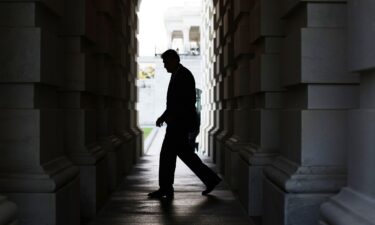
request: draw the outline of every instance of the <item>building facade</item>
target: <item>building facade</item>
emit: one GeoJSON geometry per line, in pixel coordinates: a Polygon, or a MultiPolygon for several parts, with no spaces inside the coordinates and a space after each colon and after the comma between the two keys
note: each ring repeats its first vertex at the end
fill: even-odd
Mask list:
{"type": "Polygon", "coordinates": [[[176,49],[180,54],[195,55],[200,55],[200,32],[202,12],[201,13],[202,3],[198,1],[193,1],[183,0],[183,6],[179,6],[168,8],[165,14],[165,18],[164,18],[168,41],[168,48],[176,49]]]}

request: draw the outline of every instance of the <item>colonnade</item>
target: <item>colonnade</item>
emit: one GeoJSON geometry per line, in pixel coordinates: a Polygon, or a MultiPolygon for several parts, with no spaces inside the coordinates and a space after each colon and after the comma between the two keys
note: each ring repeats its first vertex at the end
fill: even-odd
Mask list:
{"type": "MultiPolygon", "coordinates": [[[[225,179],[240,200],[250,216],[261,218],[264,225],[319,224],[323,225],[374,224],[375,192],[374,160],[375,106],[374,15],[375,5],[372,1],[338,0],[205,0],[205,15],[202,40],[204,78],[202,138],[204,150],[218,166],[225,179]]],[[[35,1],[0,1],[0,150],[0,224],[76,224],[90,220],[97,212],[120,181],[142,154],[142,133],[137,126],[137,113],[135,109],[137,94],[135,83],[137,68],[137,12],[139,3],[135,0],[49,0],[35,1]]]]}
{"type": "Polygon", "coordinates": [[[73,225],[90,220],[96,214],[119,183],[122,176],[127,173],[142,153],[142,133],[137,126],[137,113],[135,109],[137,98],[135,83],[137,71],[136,57],[137,53],[137,16],[138,0],[64,0],[33,1],[0,1],[0,134],[0,193],[0,224],[30,224],[50,224],[73,225]]]}
{"type": "MultiPolygon", "coordinates": [[[[205,55],[207,63],[212,62],[213,72],[209,73],[204,98],[205,123],[203,129],[208,131],[204,139],[212,160],[218,164],[221,172],[251,217],[261,217],[263,225],[322,224],[374,224],[374,185],[375,177],[372,172],[374,158],[374,72],[373,41],[375,34],[371,27],[375,20],[373,13],[375,4],[370,1],[326,1],[228,0],[215,0],[211,6],[215,14],[205,19],[211,19],[214,28],[213,55],[205,55]]],[[[211,2],[206,2],[207,8],[211,2]]]]}

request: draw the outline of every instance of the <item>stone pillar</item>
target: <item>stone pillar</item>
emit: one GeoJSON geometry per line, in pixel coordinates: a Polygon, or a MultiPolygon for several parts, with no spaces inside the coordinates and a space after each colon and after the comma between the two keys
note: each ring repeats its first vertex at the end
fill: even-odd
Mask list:
{"type": "Polygon", "coordinates": [[[104,55],[111,50],[109,23],[103,16],[97,14],[97,7],[104,10],[109,6],[102,1],[85,0],[79,1],[73,0],[65,1],[64,27],[62,33],[66,43],[65,53],[66,59],[66,72],[65,85],[62,97],[65,110],[65,119],[64,123],[65,137],[64,143],[68,156],[80,169],[80,192],[82,219],[86,222],[94,216],[105,202],[108,196],[108,177],[107,152],[100,138],[102,134],[96,130],[103,127],[103,112],[101,108],[110,89],[109,78],[110,60],[104,55]]]}
{"type": "Polygon", "coordinates": [[[0,71],[0,141],[1,145],[0,168],[0,191],[19,207],[19,224],[38,225],[42,224],[61,225],[67,224],[78,225],[80,221],[79,196],[79,177],[78,170],[65,155],[63,142],[64,118],[64,113],[59,104],[60,90],[63,86],[64,67],[63,44],[62,40],[59,36],[59,25],[63,11],[63,1],[28,1],[24,2],[0,1],[0,60],[2,64],[0,71]]]}
{"type": "Polygon", "coordinates": [[[224,157],[221,155],[224,153],[219,150],[216,145],[216,137],[221,131],[223,126],[222,111],[222,103],[220,102],[223,98],[219,95],[222,93],[222,80],[221,76],[223,64],[222,46],[221,47],[222,35],[222,19],[220,11],[222,10],[222,4],[223,0],[216,0],[216,5],[214,1],[214,5],[216,12],[214,20],[214,27],[216,34],[214,38],[214,47],[215,58],[213,76],[212,82],[213,84],[211,95],[211,100],[213,108],[213,113],[212,124],[211,128],[208,132],[208,141],[209,151],[213,150],[212,151],[212,157],[214,161],[218,166],[220,172],[224,172],[224,162],[223,164],[224,157]]]}
{"type": "Polygon", "coordinates": [[[131,141],[131,136],[129,132],[130,127],[126,122],[129,115],[127,105],[129,97],[128,93],[130,89],[127,83],[128,77],[127,69],[128,69],[127,65],[129,58],[127,58],[128,47],[127,44],[127,35],[129,35],[128,16],[128,10],[126,1],[117,2],[115,17],[117,21],[115,22],[116,42],[115,54],[116,56],[114,60],[115,70],[115,75],[116,79],[113,84],[115,88],[114,97],[114,117],[116,118],[113,122],[114,131],[113,132],[118,139],[120,144],[117,159],[118,168],[120,176],[117,179],[121,179],[121,175],[129,172],[133,164],[132,158],[133,150],[130,145],[131,141]]]}
{"type": "Polygon", "coordinates": [[[213,46],[214,30],[213,23],[214,17],[213,0],[204,0],[203,6],[204,10],[204,16],[202,16],[202,21],[203,27],[201,28],[202,32],[201,36],[202,38],[202,47],[201,51],[202,55],[202,95],[201,99],[202,107],[201,115],[200,142],[200,151],[205,154],[212,156],[212,152],[208,145],[208,131],[211,127],[213,123],[212,122],[213,111],[212,110],[212,101],[210,97],[212,94],[213,68],[214,61],[213,46]]]}
{"type": "Polygon", "coordinates": [[[123,143],[121,147],[120,156],[118,161],[123,173],[128,173],[131,169],[135,161],[136,153],[136,138],[131,123],[133,119],[131,117],[131,99],[135,89],[132,83],[133,78],[129,76],[133,73],[130,73],[131,68],[133,68],[135,58],[131,56],[130,47],[132,41],[134,41],[135,34],[131,23],[136,21],[134,15],[130,16],[132,12],[136,12],[131,10],[131,0],[121,1],[120,7],[121,11],[121,21],[118,25],[121,30],[118,38],[121,43],[121,48],[117,49],[121,55],[120,59],[117,60],[119,73],[121,73],[121,87],[120,87],[121,96],[117,104],[119,108],[118,111],[121,122],[117,123],[116,133],[120,133],[119,136],[123,143]]]}
{"type": "Polygon", "coordinates": [[[321,225],[347,225],[352,224],[371,225],[375,225],[375,177],[373,172],[375,169],[375,141],[374,137],[375,131],[375,62],[374,54],[375,50],[374,44],[375,32],[373,28],[375,21],[375,17],[373,13],[375,9],[375,2],[371,1],[358,1],[348,0],[348,54],[349,71],[360,74],[360,104],[359,109],[350,111],[348,128],[349,134],[347,152],[348,150],[348,186],[342,189],[340,193],[332,198],[321,207],[321,225]]]}
{"type": "Polygon", "coordinates": [[[167,34],[167,39],[168,43],[167,44],[167,48],[170,49],[172,48],[172,43],[173,39],[172,35],[172,31],[168,31],[167,34]]]}
{"type": "Polygon", "coordinates": [[[283,109],[280,114],[280,154],[272,164],[265,171],[266,178],[263,187],[264,205],[263,224],[268,225],[287,225],[296,224],[313,225],[317,224],[320,205],[341,188],[346,182],[346,157],[345,150],[350,137],[347,132],[347,110],[357,107],[356,97],[358,77],[347,72],[346,41],[346,2],[318,1],[290,1],[284,0],[282,4],[282,11],[281,15],[285,21],[284,32],[285,37],[282,44],[281,77],[283,88],[287,90],[283,96],[283,109]]]}
{"type": "Polygon", "coordinates": [[[235,63],[233,54],[234,42],[233,43],[234,35],[232,26],[234,22],[233,17],[233,1],[229,0],[223,2],[221,14],[223,26],[222,27],[222,36],[221,40],[222,52],[222,62],[221,73],[222,85],[220,101],[222,105],[223,115],[223,124],[221,132],[217,136],[217,142],[216,147],[223,157],[222,164],[224,164],[224,169],[222,172],[227,182],[231,184],[234,189],[236,185],[230,182],[237,180],[231,176],[232,172],[236,170],[236,163],[234,163],[235,154],[231,150],[227,148],[227,142],[233,134],[233,121],[234,111],[236,110],[237,104],[234,94],[234,87],[233,87],[235,63]]]}
{"type": "Polygon", "coordinates": [[[229,28],[228,24],[230,9],[231,11],[229,4],[224,5],[224,1],[218,1],[216,5],[217,14],[215,20],[216,27],[215,48],[216,55],[215,70],[215,81],[216,83],[214,91],[214,98],[217,105],[216,116],[216,125],[212,137],[212,143],[210,147],[215,150],[215,157],[220,171],[223,175],[225,172],[225,148],[224,144],[226,139],[231,135],[231,124],[230,119],[232,118],[231,113],[231,105],[230,94],[225,94],[225,88],[230,86],[229,80],[224,77],[231,73],[232,66],[230,60],[231,60],[229,51],[232,44],[231,34],[229,32],[229,28]],[[225,19],[224,17],[224,12],[227,12],[225,19]]]}
{"type": "Polygon", "coordinates": [[[210,155],[214,162],[217,163],[218,158],[218,152],[216,148],[214,147],[215,145],[214,136],[217,132],[219,128],[219,122],[220,124],[219,117],[219,109],[218,104],[219,104],[215,96],[216,91],[218,87],[216,81],[216,77],[214,77],[210,80],[212,80],[212,85],[209,91],[209,96],[208,96],[210,104],[209,105],[211,108],[210,125],[207,129],[207,134],[208,132],[207,139],[208,155],[210,155]]]}
{"type": "Polygon", "coordinates": [[[190,34],[189,36],[190,31],[190,27],[185,27],[183,30],[183,41],[184,49],[184,53],[189,53],[190,51],[190,34]]]}
{"type": "Polygon", "coordinates": [[[232,113],[231,117],[232,131],[230,136],[225,142],[225,152],[226,164],[225,177],[233,190],[237,192],[238,190],[239,180],[237,175],[240,171],[239,166],[239,147],[248,141],[248,135],[243,132],[248,120],[249,96],[250,85],[249,62],[251,54],[251,50],[249,40],[249,15],[250,1],[232,1],[231,10],[231,14],[223,16],[230,20],[224,23],[229,25],[230,32],[232,33],[233,43],[232,51],[230,56],[233,63],[233,71],[230,77],[228,77],[230,85],[224,90],[232,95],[232,113]]]}
{"type": "MultiPolygon", "coordinates": [[[[224,152],[221,144],[218,139],[218,135],[220,135],[224,130],[224,106],[222,94],[223,94],[223,86],[224,86],[222,78],[221,71],[214,77],[215,83],[213,90],[214,108],[214,125],[210,131],[210,138],[209,140],[210,150],[212,149],[213,153],[213,157],[215,161],[218,165],[218,167],[221,173],[224,173],[225,167],[225,162],[224,152]]],[[[220,58],[220,56],[216,58],[220,58]]],[[[217,64],[217,62],[214,63],[217,64]]]]}
{"type": "MultiPolygon", "coordinates": [[[[250,40],[253,54],[249,63],[244,64],[240,67],[242,76],[238,78],[236,90],[241,90],[244,96],[241,100],[241,109],[235,123],[240,137],[245,140],[245,144],[240,145],[239,151],[240,155],[239,167],[241,172],[245,174],[244,179],[240,179],[239,190],[239,196],[249,215],[254,217],[262,216],[263,174],[264,168],[271,163],[273,158],[279,147],[279,114],[281,102],[280,63],[281,24],[279,16],[280,1],[268,0],[261,1],[255,0],[250,6],[250,12],[243,15],[248,15],[246,20],[239,28],[240,33],[245,34],[245,37],[241,36],[244,40],[250,40]]],[[[246,7],[238,5],[238,8],[243,11],[246,7]]],[[[244,47],[238,49],[244,49],[244,47]]]]}
{"type": "Polygon", "coordinates": [[[134,162],[137,162],[139,158],[143,155],[143,134],[142,130],[138,127],[138,113],[136,109],[136,104],[138,100],[138,92],[136,84],[137,77],[138,65],[136,58],[138,57],[138,41],[136,37],[138,30],[138,21],[136,12],[138,11],[138,0],[128,0],[128,6],[130,10],[129,13],[129,21],[128,21],[130,33],[131,33],[130,38],[128,43],[129,61],[128,77],[130,84],[130,97],[129,101],[130,117],[130,126],[132,133],[134,136],[135,145],[134,152],[134,162]]]}
{"type": "Polygon", "coordinates": [[[0,225],[18,225],[17,212],[17,207],[14,203],[7,201],[7,200],[4,196],[0,195],[0,225]]]}
{"type": "Polygon", "coordinates": [[[121,123],[120,119],[118,116],[121,103],[119,104],[122,85],[121,84],[123,73],[122,71],[124,66],[122,61],[125,49],[124,44],[125,41],[122,35],[126,20],[124,21],[125,14],[123,2],[111,1],[101,1],[96,5],[97,9],[98,29],[101,29],[98,33],[98,42],[101,47],[97,49],[96,54],[98,61],[104,62],[105,66],[101,67],[99,76],[101,77],[99,84],[99,95],[97,111],[98,115],[98,137],[103,150],[107,153],[108,177],[107,175],[109,190],[111,192],[116,188],[123,173],[122,166],[125,148],[123,139],[121,134],[117,128],[121,123]]]}

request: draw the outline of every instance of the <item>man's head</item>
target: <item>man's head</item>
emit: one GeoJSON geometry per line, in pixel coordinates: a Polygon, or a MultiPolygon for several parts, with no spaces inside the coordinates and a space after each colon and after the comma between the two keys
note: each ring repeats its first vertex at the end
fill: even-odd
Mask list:
{"type": "Polygon", "coordinates": [[[163,60],[164,66],[167,71],[167,72],[172,73],[176,71],[178,67],[180,62],[180,58],[178,54],[175,50],[171,49],[170,49],[166,51],[161,55],[161,57],[163,60]]]}

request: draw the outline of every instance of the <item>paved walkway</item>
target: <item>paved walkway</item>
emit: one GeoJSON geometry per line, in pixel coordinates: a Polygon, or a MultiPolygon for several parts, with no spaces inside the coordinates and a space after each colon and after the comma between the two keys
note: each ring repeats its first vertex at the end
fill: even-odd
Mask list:
{"type": "Polygon", "coordinates": [[[156,200],[146,198],[148,193],[158,188],[158,161],[160,149],[163,139],[165,130],[161,129],[155,138],[153,143],[148,152],[135,167],[131,174],[127,176],[98,215],[90,225],[178,225],[252,225],[243,209],[239,203],[223,182],[208,196],[202,196],[201,192],[205,187],[197,177],[180,161],[177,162],[177,166],[175,184],[175,198],[172,200],[156,200]]]}

